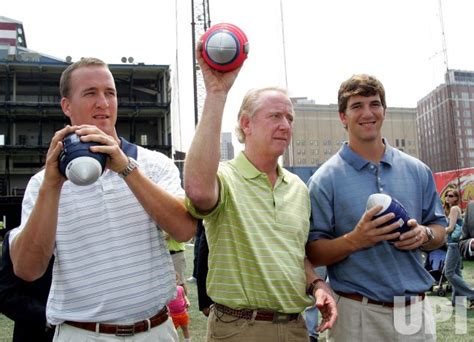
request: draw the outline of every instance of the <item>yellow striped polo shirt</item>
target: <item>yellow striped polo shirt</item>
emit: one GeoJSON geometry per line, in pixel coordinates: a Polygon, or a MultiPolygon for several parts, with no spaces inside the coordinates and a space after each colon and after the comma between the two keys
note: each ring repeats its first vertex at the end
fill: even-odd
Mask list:
{"type": "Polygon", "coordinates": [[[278,178],[273,189],[266,174],[255,168],[242,152],[234,160],[220,163],[218,177],[220,192],[217,206],[209,213],[199,213],[187,197],[186,205],[191,214],[197,218],[203,218],[209,246],[209,271],[207,281],[207,290],[209,295],[215,302],[234,308],[268,309],[288,313],[298,313],[311,304],[311,300],[305,293],[306,286],[304,268],[305,245],[309,231],[310,201],[306,186],[297,176],[278,166],[278,178]]]}

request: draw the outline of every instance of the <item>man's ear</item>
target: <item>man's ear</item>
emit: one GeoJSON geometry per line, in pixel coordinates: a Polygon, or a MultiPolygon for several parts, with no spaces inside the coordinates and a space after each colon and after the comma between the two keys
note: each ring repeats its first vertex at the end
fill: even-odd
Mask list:
{"type": "Polygon", "coordinates": [[[71,117],[71,113],[70,102],[68,98],[64,97],[61,100],[61,106],[62,110],[66,116],[70,118],[71,117]]]}
{"type": "Polygon", "coordinates": [[[245,136],[249,135],[251,133],[250,124],[250,118],[246,115],[242,115],[240,119],[240,126],[242,130],[243,131],[245,136]]]}
{"type": "Polygon", "coordinates": [[[347,120],[345,112],[339,112],[340,121],[341,121],[345,129],[346,128],[347,130],[347,120]]]}

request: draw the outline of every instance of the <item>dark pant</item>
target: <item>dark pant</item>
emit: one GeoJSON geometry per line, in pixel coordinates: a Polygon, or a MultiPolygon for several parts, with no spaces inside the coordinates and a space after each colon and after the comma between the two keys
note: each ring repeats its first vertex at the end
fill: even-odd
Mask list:
{"type": "Polygon", "coordinates": [[[197,273],[198,275],[197,267],[198,269],[197,263],[198,265],[199,252],[199,248],[200,244],[201,236],[204,230],[204,227],[202,223],[202,220],[199,220],[197,225],[197,229],[195,238],[194,243],[194,252],[193,267],[193,271],[192,276],[197,279],[197,273]]]}

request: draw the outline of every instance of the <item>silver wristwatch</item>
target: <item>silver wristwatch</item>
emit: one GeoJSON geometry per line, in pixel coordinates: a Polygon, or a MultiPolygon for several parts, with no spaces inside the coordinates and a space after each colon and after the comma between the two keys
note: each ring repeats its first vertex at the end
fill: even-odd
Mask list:
{"type": "Polygon", "coordinates": [[[138,164],[133,158],[129,157],[128,159],[128,163],[126,167],[123,171],[119,172],[118,174],[121,178],[125,178],[126,177],[134,170],[138,167],[138,164]]]}
{"type": "Polygon", "coordinates": [[[428,240],[424,243],[426,244],[430,242],[435,239],[435,235],[432,229],[432,228],[425,226],[425,231],[428,238],[428,240]]]}

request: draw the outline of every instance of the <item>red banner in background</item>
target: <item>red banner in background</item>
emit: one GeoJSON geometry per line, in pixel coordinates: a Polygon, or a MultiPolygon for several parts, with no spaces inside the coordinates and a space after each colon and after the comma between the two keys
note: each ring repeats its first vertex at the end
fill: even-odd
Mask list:
{"type": "Polygon", "coordinates": [[[466,168],[464,169],[456,170],[434,173],[437,190],[444,204],[445,193],[449,189],[459,189],[461,196],[461,206],[464,210],[469,200],[474,200],[474,168],[466,168]]]}

